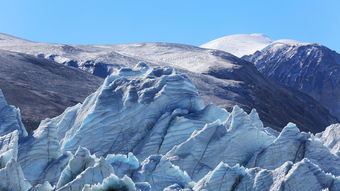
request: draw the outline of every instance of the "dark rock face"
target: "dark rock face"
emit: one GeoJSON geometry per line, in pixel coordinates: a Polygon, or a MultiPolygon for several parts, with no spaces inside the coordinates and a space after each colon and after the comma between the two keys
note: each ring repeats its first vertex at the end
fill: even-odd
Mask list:
{"type": "Polygon", "coordinates": [[[98,88],[102,80],[102,79],[75,68],[68,67],[46,59],[38,58],[29,55],[0,50],[0,86],[9,104],[20,108],[22,115],[24,126],[30,131],[36,128],[39,124],[41,120],[49,117],[53,117],[63,112],[68,107],[83,101],[87,96],[98,88]]]}
{"type": "Polygon", "coordinates": [[[340,54],[337,53],[323,46],[315,44],[291,45],[276,45],[274,44],[261,51],[259,51],[252,55],[244,57],[247,60],[254,63],[259,71],[264,75],[269,78],[293,88],[301,91],[311,96],[329,110],[332,115],[340,119],[340,54]]]}

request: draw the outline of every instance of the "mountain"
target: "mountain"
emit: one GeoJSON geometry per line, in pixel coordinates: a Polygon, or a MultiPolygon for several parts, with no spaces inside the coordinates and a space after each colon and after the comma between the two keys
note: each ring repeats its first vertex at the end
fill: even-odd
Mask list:
{"type": "MultiPolygon", "coordinates": [[[[264,127],[255,109],[248,114],[236,105],[231,112],[213,105],[205,105],[196,88],[187,75],[176,72],[172,67],[151,67],[141,62],[133,68],[121,68],[105,79],[104,84],[81,103],[67,109],[60,116],[42,121],[38,129],[30,135],[19,133],[17,126],[12,126],[12,131],[0,129],[0,175],[0,190],[24,191],[28,190],[61,191],[81,190],[89,191],[100,190],[155,191],[164,190],[171,191],[180,190],[191,191],[238,190],[326,190],[335,191],[340,189],[340,160],[337,147],[333,147],[323,136],[336,137],[340,131],[340,123],[329,126],[326,131],[316,135],[299,131],[295,124],[289,123],[280,133],[264,127]]],[[[6,124],[14,123],[17,119],[0,116],[0,121],[6,124]]],[[[0,95],[0,106],[9,107],[0,95]]],[[[332,139],[334,145],[338,145],[338,139],[332,139]]]]}
{"type": "Polygon", "coordinates": [[[269,37],[262,34],[235,34],[237,35],[232,35],[219,38],[211,41],[200,46],[200,47],[204,48],[221,50],[235,55],[236,56],[241,57],[245,55],[249,55],[254,53],[257,51],[262,49],[267,46],[273,42],[273,40],[269,38],[269,37]]]}
{"type": "Polygon", "coordinates": [[[16,106],[20,108],[24,124],[29,132],[37,128],[41,120],[50,117],[54,117],[62,112],[68,107],[83,101],[85,97],[98,88],[102,80],[99,78],[81,70],[63,65],[47,59],[39,58],[30,55],[2,50],[0,50],[0,87],[7,98],[8,103],[16,106]]]}
{"type": "Polygon", "coordinates": [[[340,115],[340,55],[336,52],[324,46],[313,43],[304,43],[292,40],[278,40],[274,41],[266,36],[259,34],[243,34],[241,35],[233,35],[220,38],[212,41],[201,46],[201,47],[222,50],[234,54],[255,64],[258,70],[266,77],[305,93],[312,97],[329,110],[331,114],[339,119],[340,115]]]}
{"type": "Polygon", "coordinates": [[[284,44],[293,46],[298,44],[303,45],[309,45],[313,43],[304,43],[289,39],[273,40],[269,37],[263,34],[253,33],[255,34],[238,34],[226,36],[213,40],[200,46],[200,47],[204,48],[211,49],[221,50],[232,54],[241,58],[241,57],[251,55],[269,46],[273,46],[275,44],[284,44]]]}
{"type": "Polygon", "coordinates": [[[308,96],[298,91],[288,88],[270,80],[265,79],[257,70],[253,64],[222,51],[206,49],[188,45],[167,43],[145,43],[114,45],[71,45],[40,43],[23,40],[2,34],[0,42],[0,49],[19,52],[31,55],[40,58],[48,59],[58,63],[79,68],[98,76],[104,77],[112,73],[125,66],[132,67],[139,62],[142,61],[152,66],[170,66],[181,72],[187,73],[198,89],[206,104],[212,103],[231,111],[234,105],[238,105],[248,112],[253,108],[256,108],[265,124],[279,130],[290,121],[296,123],[300,129],[313,132],[320,132],[327,126],[336,122],[335,118],[329,114],[327,110],[317,102],[308,96]]]}
{"type": "Polygon", "coordinates": [[[262,50],[250,55],[242,58],[254,63],[259,71],[268,78],[276,81],[303,92],[309,95],[319,102],[340,120],[340,54],[324,46],[316,44],[300,43],[275,42],[262,50]]]}

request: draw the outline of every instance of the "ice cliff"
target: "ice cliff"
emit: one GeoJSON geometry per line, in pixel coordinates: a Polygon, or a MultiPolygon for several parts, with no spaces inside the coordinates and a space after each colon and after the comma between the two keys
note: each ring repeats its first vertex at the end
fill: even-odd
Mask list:
{"type": "Polygon", "coordinates": [[[152,68],[141,62],[134,69],[123,68],[106,78],[102,86],[82,103],[69,108],[62,114],[52,119],[43,120],[37,130],[32,134],[27,134],[21,122],[19,110],[7,104],[2,93],[0,98],[0,190],[27,191],[75,191],[95,191],[104,190],[139,191],[180,190],[184,191],[223,190],[326,190],[335,191],[340,190],[339,124],[330,125],[324,132],[314,135],[310,133],[301,132],[294,124],[290,123],[280,132],[264,127],[255,109],[248,114],[236,105],[230,113],[213,105],[204,105],[194,85],[185,74],[178,74],[174,69],[165,67],[152,68]]]}

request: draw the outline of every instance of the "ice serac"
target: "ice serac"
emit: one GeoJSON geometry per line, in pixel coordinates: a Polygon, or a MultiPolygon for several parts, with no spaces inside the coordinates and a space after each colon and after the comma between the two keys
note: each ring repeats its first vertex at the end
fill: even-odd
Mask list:
{"type": "Polygon", "coordinates": [[[132,173],[138,169],[139,165],[138,161],[131,152],[128,156],[120,155],[108,155],[105,160],[103,157],[98,158],[94,155],[91,155],[90,151],[85,148],[79,147],[74,155],[70,158],[69,162],[62,172],[58,181],[56,185],[56,189],[61,191],[64,190],[101,190],[106,189],[131,190],[136,190],[135,185],[131,179],[132,173]]]}
{"type": "Polygon", "coordinates": [[[330,149],[332,153],[337,155],[340,156],[340,124],[338,123],[339,124],[335,124],[328,126],[324,132],[316,134],[315,138],[317,139],[330,149]]]}
{"type": "Polygon", "coordinates": [[[153,154],[165,154],[169,151],[175,146],[187,140],[194,131],[202,129],[207,123],[211,123],[217,120],[226,120],[229,114],[226,110],[219,108],[213,105],[208,105],[203,109],[194,113],[187,111],[189,110],[177,109],[170,113],[165,113],[157,122],[152,130],[144,140],[135,148],[134,152],[140,159],[144,159],[153,154]]]}
{"type": "Polygon", "coordinates": [[[87,148],[98,156],[106,155],[110,153],[121,153],[126,154],[132,151],[146,137],[148,133],[154,126],[160,117],[167,112],[171,112],[176,109],[181,109],[193,112],[203,109],[203,103],[199,96],[195,87],[185,74],[176,74],[172,68],[150,68],[143,63],[139,63],[134,69],[123,68],[114,75],[107,78],[102,86],[94,93],[86,99],[82,105],[78,105],[68,111],[77,113],[74,119],[68,118],[73,115],[66,112],[60,117],[54,119],[54,124],[59,124],[59,136],[65,135],[61,142],[62,150],[69,151],[75,151],[80,146],[87,148]]]}
{"type": "Polygon", "coordinates": [[[276,168],[271,170],[258,168],[246,168],[238,166],[231,167],[221,162],[214,170],[210,172],[198,182],[193,189],[194,191],[207,190],[250,190],[259,191],[266,190],[270,191],[283,190],[310,190],[314,191],[326,189],[327,190],[339,190],[339,178],[324,172],[316,165],[312,163],[307,159],[305,159],[295,164],[291,162],[287,162],[276,168]]]}
{"type": "Polygon", "coordinates": [[[18,138],[19,140],[18,131],[16,130],[6,135],[0,137],[0,166],[5,166],[7,162],[9,162],[12,158],[15,160],[17,160],[18,148],[18,138]]]}
{"type": "Polygon", "coordinates": [[[19,134],[17,130],[16,130],[8,134],[0,137],[0,190],[26,191],[31,188],[31,185],[25,178],[20,165],[17,161],[18,145],[19,134]]]}
{"type": "Polygon", "coordinates": [[[0,136],[3,136],[15,130],[18,130],[20,136],[27,136],[27,133],[25,128],[21,120],[21,117],[20,110],[16,108],[13,106],[8,105],[3,94],[1,88],[0,91],[0,136]]]}
{"type": "Polygon", "coordinates": [[[58,176],[58,171],[65,161],[59,160],[62,155],[60,148],[59,141],[57,138],[57,127],[53,124],[52,124],[49,119],[42,121],[40,127],[35,131],[33,135],[28,136],[19,147],[19,154],[18,159],[23,169],[26,178],[35,185],[43,183],[42,180],[55,181],[55,176],[58,176]]]}
{"type": "Polygon", "coordinates": [[[40,184],[36,185],[29,190],[32,191],[52,191],[54,190],[54,186],[53,188],[52,185],[47,181],[46,181],[42,184],[40,184]]]}
{"type": "Polygon", "coordinates": [[[0,190],[23,191],[27,191],[31,188],[31,184],[26,180],[19,163],[18,163],[13,159],[10,160],[10,161],[5,164],[7,165],[0,169],[0,180],[1,178],[0,185],[0,190]]]}
{"type": "MultiPolygon", "coordinates": [[[[71,180],[71,181],[64,185],[59,188],[58,187],[58,191],[67,191],[78,190],[82,190],[85,185],[88,184],[97,184],[102,182],[105,178],[111,176],[109,175],[114,174],[114,171],[111,165],[106,162],[104,158],[98,158],[93,165],[85,169],[81,169],[83,170],[78,176],[72,177],[75,179],[68,179],[68,181],[71,180]]],[[[65,181],[59,180],[59,182],[63,182],[65,181]]]]}
{"type": "Polygon", "coordinates": [[[144,161],[143,161],[141,169],[132,177],[137,182],[148,182],[151,186],[153,190],[162,190],[167,187],[171,185],[176,184],[182,188],[189,188],[191,185],[191,179],[186,172],[184,172],[177,166],[173,165],[167,157],[160,155],[154,155],[149,157],[144,161]]]}
{"type": "Polygon", "coordinates": [[[81,190],[84,191],[102,191],[106,190],[129,191],[137,191],[137,190],[134,183],[129,177],[125,176],[122,178],[121,179],[116,176],[112,174],[109,177],[105,178],[101,184],[89,185],[88,184],[81,190]]]}
{"type": "Polygon", "coordinates": [[[235,165],[234,167],[230,167],[230,166],[222,162],[215,168],[215,169],[211,171],[206,175],[197,183],[193,189],[194,191],[203,190],[233,190],[236,188],[237,184],[246,172],[244,167],[240,167],[239,165],[235,165]]]}
{"type": "Polygon", "coordinates": [[[339,177],[335,177],[332,175],[328,174],[323,171],[316,165],[311,162],[307,159],[305,159],[300,162],[293,165],[293,166],[287,174],[283,186],[282,184],[283,189],[288,190],[321,190],[323,189],[336,190],[340,189],[338,184],[337,182],[339,181],[339,177]],[[309,180],[307,181],[302,181],[304,180],[309,180]]]}
{"type": "Polygon", "coordinates": [[[132,154],[134,153],[129,153],[128,155],[116,154],[109,154],[105,159],[113,168],[116,175],[121,178],[125,175],[127,175],[131,177],[135,171],[139,169],[140,165],[138,159],[132,154]]]}
{"type": "Polygon", "coordinates": [[[285,127],[277,138],[267,147],[253,155],[252,159],[248,163],[248,167],[260,167],[266,169],[274,169],[280,166],[287,161],[297,162],[304,158],[305,150],[305,144],[309,135],[305,133],[300,133],[299,129],[294,124],[290,123],[285,127]]]}
{"type": "Polygon", "coordinates": [[[189,139],[173,148],[172,150],[167,153],[167,157],[171,159],[173,163],[179,166],[184,170],[196,181],[203,177],[207,173],[218,165],[221,161],[231,165],[240,164],[245,165],[254,153],[262,149],[271,144],[275,137],[265,131],[258,121],[251,121],[252,118],[241,109],[239,107],[235,106],[228,118],[224,123],[217,121],[213,123],[207,124],[204,128],[193,133],[189,139]]]}
{"type": "Polygon", "coordinates": [[[70,160],[68,164],[64,169],[61,174],[59,180],[57,184],[57,188],[59,188],[65,185],[73,180],[84,171],[84,169],[94,166],[95,160],[95,158],[91,156],[89,151],[85,148],[79,147],[75,154],[70,160]]]}
{"type": "Polygon", "coordinates": [[[334,175],[339,176],[340,168],[340,158],[337,156],[332,154],[329,149],[322,145],[320,141],[313,139],[310,134],[305,133],[300,131],[294,124],[290,123],[285,127],[277,138],[267,147],[253,155],[252,159],[248,162],[247,167],[260,167],[266,169],[273,169],[277,168],[283,164],[287,161],[290,161],[295,163],[307,158],[315,164],[319,166],[322,170],[328,173],[332,173],[334,175]]]}

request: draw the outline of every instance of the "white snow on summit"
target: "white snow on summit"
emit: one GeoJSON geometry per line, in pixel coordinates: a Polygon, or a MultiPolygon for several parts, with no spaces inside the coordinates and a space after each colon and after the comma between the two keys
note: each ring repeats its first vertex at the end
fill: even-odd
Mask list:
{"type": "Polygon", "coordinates": [[[252,54],[265,48],[270,45],[273,46],[283,46],[287,45],[291,46],[298,45],[305,45],[311,43],[303,43],[298,41],[287,39],[273,40],[266,35],[260,34],[254,33],[256,34],[238,34],[226,36],[213,40],[200,46],[200,47],[204,48],[221,50],[235,55],[239,57],[252,54]]]}
{"type": "Polygon", "coordinates": [[[273,42],[273,40],[269,38],[269,37],[262,34],[235,34],[237,35],[233,35],[227,36],[213,40],[200,46],[200,47],[205,48],[222,50],[240,57],[251,54],[255,52],[264,48],[273,42]]]}

